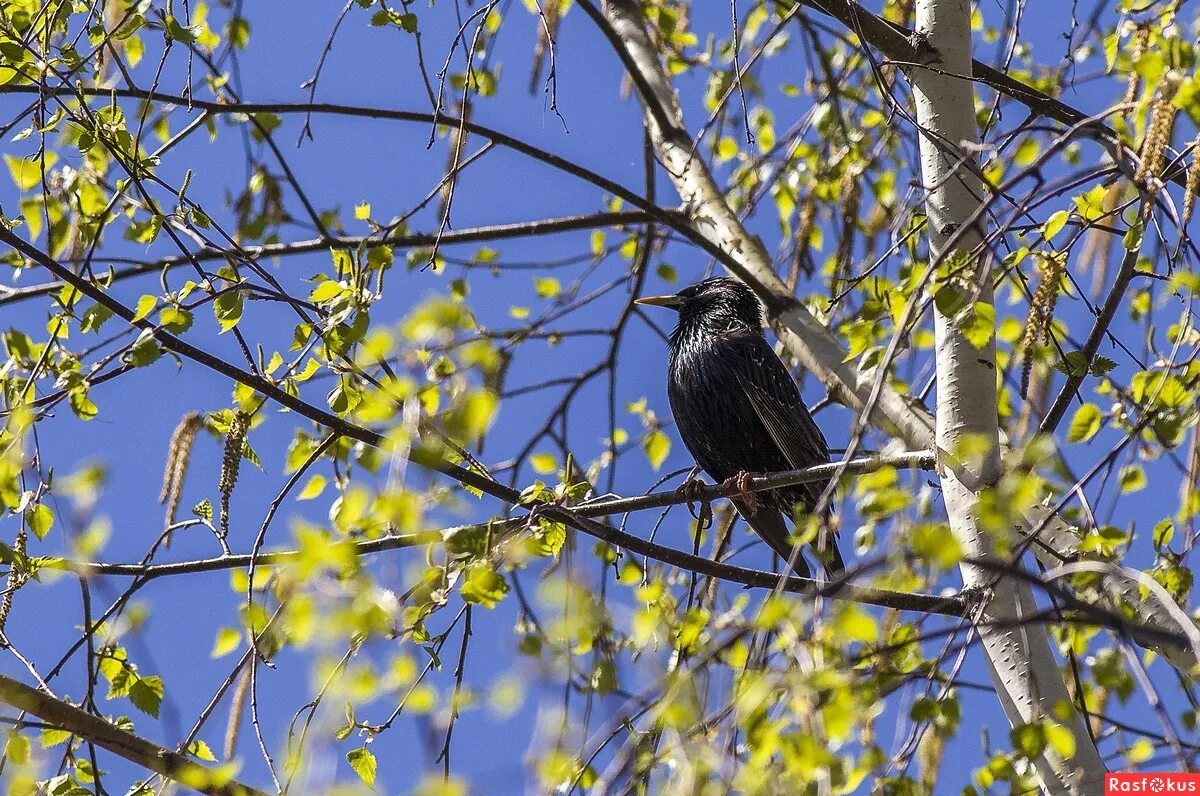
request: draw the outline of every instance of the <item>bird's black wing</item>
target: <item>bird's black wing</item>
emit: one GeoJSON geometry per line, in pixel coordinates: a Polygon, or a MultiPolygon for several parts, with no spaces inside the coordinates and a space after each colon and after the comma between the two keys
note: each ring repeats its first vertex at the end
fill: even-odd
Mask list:
{"type": "Polygon", "coordinates": [[[745,335],[745,340],[736,340],[740,361],[745,365],[736,370],[736,377],[748,403],[770,436],[778,450],[794,470],[829,461],[828,445],[822,433],[811,417],[792,378],[764,338],[757,335],[745,335]]]}
{"type": "MultiPolygon", "coordinates": [[[[736,370],[738,383],[750,406],[780,453],[794,470],[829,462],[828,445],[822,433],[811,416],[791,376],[764,338],[758,335],[747,335],[747,339],[734,341],[744,365],[736,370]]],[[[812,482],[779,491],[789,501],[798,501],[802,496],[809,510],[818,502],[827,482],[812,482]]],[[[834,535],[824,536],[816,546],[822,550],[829,574],[836,575],[845,569],[834,535]]]]}

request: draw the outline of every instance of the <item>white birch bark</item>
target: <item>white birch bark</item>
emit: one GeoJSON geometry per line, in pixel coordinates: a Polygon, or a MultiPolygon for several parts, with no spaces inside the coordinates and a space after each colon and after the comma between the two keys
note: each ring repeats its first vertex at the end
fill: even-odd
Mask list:
{"type": "MultiPolygon", "coordinates": [[[[929,68],[912,67],[908,76],[914,91],[931,254],[961,274],[962,283],[950,276],[939,285],[984,305],[993,305],[991,258],[984,246],[979,222],[966,229],[986,194],[972,154],[978,141],[971,67],[970,5],[967,0],[916,0],[916,31],[928,46],[929,68]]],[[[966,563],[960,567],[965,587],[985,591],[977,628],[995,686],[1008,717],[1013,726],[1051,720],[1067,727],[1074,736],[1074,756],[1065,758],[1049,745],[1034,762],[1045,790],[1054,794],[1089,794],[1099,790],[1106,770],[1070,696],[1051,649],[1044,624],[1022,621],[1037,611],[1029,582],[966,563]]],[[[994,334],[980,349],[966,337],[956,319],[935,306],[937,403],[936,442],[942,491],[952,531],[969,559],[1003,561],[995,541],[980,521],[980,493],[997,482],[1002,472],[994,334]]],[[[955,307],[949,311],[960,318],[962,311],[955,307]]]]}

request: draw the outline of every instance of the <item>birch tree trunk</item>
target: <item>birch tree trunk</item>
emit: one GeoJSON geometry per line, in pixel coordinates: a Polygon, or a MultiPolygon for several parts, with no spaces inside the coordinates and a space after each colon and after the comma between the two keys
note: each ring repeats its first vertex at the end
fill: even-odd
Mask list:
{"type": "MultiPolygon", "coordinates": [[[[936,443],[941,484],[950,526],[968,558],[1005,561],[980,519],[980,495],[1001,478],[995,338],[990,328],[982,348],[963,331],[963,319],[980,307],[979,318],[991,327],[992,274],[990,253],[984,249],[981,221],[971,222],[986,194],[972,153],[978,138],[971,70],[970,6],[967,0],[916,0],[916,26],[928,63],[910,68],[909,78],[914,90],[931,255],[939,265],[932,290],[949,291],[950,301],[935,301],[936,368],[937,374],[936,443]]],[[[1050,743],[1035,761],[1044,789],[1052,794],[1092,794],[1101,789],[1105,768],[1071,699],[1051,648],[1044,624],[1027,621],[1037,611],[1029,582],[964,563],[961,569],[965,587],[984,591],[977,628],[997,692],[1013,727],[1045,721],[1064,725],[1074,736],[1074,756],[1065,757],[1050,743]]]]}

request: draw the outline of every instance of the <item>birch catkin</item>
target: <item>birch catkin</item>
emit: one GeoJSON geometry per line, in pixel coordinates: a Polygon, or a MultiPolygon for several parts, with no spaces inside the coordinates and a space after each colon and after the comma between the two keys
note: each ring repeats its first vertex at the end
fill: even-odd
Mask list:
{"type": "Polygon", "coordinates": [[[230,497],[238,479],[242,455],[251,415],[243,411],[237,411],[231,421],[226,438],[218,487],[220,494],[220,534],[222,538],[227,537],[229,522],[229,509],[230,497]]]}
{"type": "Polygon", "coordinates": [[[192,448],[198,431],[203,424],[202,417],[199,413],[190,412],[185,414],[175,429],[170,439],[159,502],[167,507],[165,524],[168,528],[175,523],[192,448]]]}
{"type": "Polygon", "coordinates": [[[1183,223],[1185,227],[1190,221],[1194,212],[1196,195],[1200,192],[1200,136],[1191,144],[1191,159],[1188,170],[1182,211],[1183,223]]]}
{"type": "Polygon", "coordinates": [[[1066,257],[1056,252],[1048,255],[1042,254],[1037,255],[1041,281],[1031,301],[1029,317],[1022,336],[1021,349],[1024,354],[1021,382],[1023,394],[1027,392],[1033,361],[1035,346],[1048,343],[1051,325],[1058,296],[1062,276],[1065,270],[1066,257]]]}
{"type": "Polygon", "coordinates": [[[1170,141],[1177,109],[1172,101],[1180,82],[1179,77],[1171,72],[1164,76],[1158,93],[1153,102],[1141,154],[1141,161],[1135,177],[1137,182],[1144,183],[1151,177],[1158,177],[1162,170],[1165,160],[1166,151],[1170,141]]]}

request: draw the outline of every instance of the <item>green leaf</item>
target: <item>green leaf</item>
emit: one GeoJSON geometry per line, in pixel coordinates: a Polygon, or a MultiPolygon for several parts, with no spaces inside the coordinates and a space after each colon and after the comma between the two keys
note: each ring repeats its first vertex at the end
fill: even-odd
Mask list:
{"type": "Polygon", "coordinates": [[[396,253],[391,246],[372,246],[370,251],[367,251],[367,268],[373,271],[384,271],[391,268],[391,264],[396,262],[396,253]]]}
{"type": "Polygon", "coordinates": [[[99,330],[107,320],[111,318],[113,314],[112,310],[105,306],[98,304],[94,304],[86,309],[81,316],[80,321],[80,331],[86,333],[99,330]]]}
{"type": "Polygon", "coordinates": [[[1015,749],[1023,756],[1028,759],[1034,759],[1040,756],[1047,744],[1046,726],[1042,723],[1027,724],[1016,727],[1011,731],[1010,736],[1015,749]]]}
{"type": "Polygon", "coordinates": [[[554,454],[542,452],[534,454],[530,458],[531,465],[536,473],[543,474],[553,473],[557,468],[557,459],[554,454]]]}
{"type": "Polygon", "coordinates": [[[1065,210],[1060,210],[1051,215],[1043,225],[1042,230],[1044,237],[1049,240],[1059,233],[1065,226],[1069,218],[1070,212],[1065,210]]]}
{"type": "Polygon", "coordinates": [[[196,504],[192,509],[193,515],[211,523],[213,516],[213,508],[211,502],[207,499],[203,499],[196,504]]]}
{"type": "Polygon", "coordinates": [[[210,658],[216,659],[227,655],[236,649],[242,639],[242,635],[238,630],[227,627],[222,627],[217,632],[214,641],[213,647],[210,653],[210,658]]]}
{"type": "Polygon", "coordinates": [[[237,326],[243,314],[243,290],[229,290],[217,296],[213,303],[215,316],[221,328],[221,333],[227,332],[237,326]]]}
{"type": "Polygon", "coordinates": [[[1102,204],[1109,189],[1103,185],[1098,185],[1081,196],[1074,197],[1073,201],[1080,216],[1089,221],[1095,221],[1106,215],[1102,204]]]}
{"type": "Polygon", "coordinates": [[[1086,442],[1094,438],[1101,428],[1102,416],[1100,409],[1094,404],[1086,403],[1077,410],[1071,422],[1068,433],[1068,442],[1086,442]]]}
{"type": "Polygon", "coordinates": [[[108,204],[107,195],[96,185],[89,182],[83,182],[80,186],[78,192],[80,208],[83,213],[88,216],[99,216],[104,212],[108,204]]]}
{"type": "Polygon", "coordinates": [[[41,744],[43,748],[49,748],[65,742],[73,735],[69,730],[50,729],[43,729],[41,736],[41,744]]]}
{"type": "Polygon", "coordinates": [[[647,434],[643,440],[643,448],[652,468],[657,471],[662,465],[669,453],[671,445],[670,440],[665,433],[659,429],[655,429],[647,434]]]}
{"type": "Polygon", "coordinates": [[[371,218],[371,205],[367,202],[363,202],[356,205],[354,209],[354,216],[356,220],[365,221],[371,218]]]}
{"type": "Polygon", "coordinates": [[[193,321],[193,317],[191,312],[181,308],[172,306],[166,306],[160,313],[159,320],[162,327],[175,334],[180,334],[186,332],[191,326],[193,321]]]}
{"type": "Polygon", "coordinates": [[[174,16],[167,16],[165,25],[167,37],[186,44],[190,44],[196,42],[196,37],[195,26],[184,27],[174,16]]]}
{"type": "Polygon", "coordinates": [[[1169,546],[1175,534],[1175,524],[1169,517],[1158,522],[1154,527],[1152,533],[1152,542],[1155,550],[1160,551],[1169,546]]]}
{"type": "Polygon", "coordinates": [[[4,756],[16,766],[22,766],[29,762],[31,744],[27,738],[19,733],[14,732],[9,735],[5,745],[4,756]]]}
{"type": "Polygon", "coordinates": [[[1145,488],[1148,484],[1146,475],[1144,469],[1138,465],[1127,465],[1121,469],[1119,479],[1120,486],[1122,493],[1129,493],[1139,491],[1145,488]]]}
{"type": "Polygon", "coordinates": [[[147,317],[157,304],[158,298],[153,295],[147,294],[140,297],[137,304],[133,320],[135,322],[139,321],[147,317]]]}
{"type": "Polygon", "coordinates": [[[946,524],[937,523],[921,525],[912,532],[911,544],[914,554],[940,569],[945,570],[955,565],[962,559],[963,551],[960,543],[946,524]]]}
{"type": "Polygon", "coordinates": [[[935,306],[945,317],[954,318],[967,307],[967,297],[957,288],[951,285],[946,285],[939,288],[934,295],[935,306]]]}
{"type": "Polygon", "coordinates": [[[217,759],[208,744],[202,740],[198,739],[190,743],[187,750],[189,754],[201,760],[212,762],[217,762],[217,759]]]}
{"type": "Polygon", "coordinates": [[[1076,749],[1076,738],[1069,728],[1055,722],[1046,722],[1045,727],[1045,734],[1050,746],[1062,757],[1068,759],[1074,756],[1076,749]]]}
{"type": "MultiPolygon", "coordinates": [[[[29,160],[5,154],[4,159],[14,182],[21,191],[30,191],[41,184],[43,166],[40,159],[29,160]]],[[[58,159],[57,153],[47,149],[44,155],[45,170],[48,172],[58,159]]]]}
{"type": "Polygon", "coordinates": [[[325,303],[339,296],[344,292],[345,288],[341,283],[333,280],[324,280],[309,294],[309,301],[316,304],[325,303]]]}
{"type": "Polygon", "coordinates": [[[1095,356],[1089,368],[1085,353],[1079,349],[1066,352],[1061,360],[1055,363],[1055,369],[1069,376],[1076,377],[1086,375],[1103,376],[1112,371],[1116,366],[1116,362],[1109,358],[1099,355],[1095,356]]]}
{"type": "Polygon", "coordinates": [[[89,421],[93,419],[97,416],[99,411],[97,406],[89,397],[86,384],[83,384],[78,387],[71,389],[69,393],[69,400],[72,410],[78,418],[85,421],[89,421]]]}
{"type": "Polygon", "coordinates": [[[226,25],[225,35],[230,44],[236,49],[246,49],[250,36],[250,24],[244,17],[234,17],[226,25]]]}
{"type": "Polygon", "coordinates": [[[1144,234],[1144,226],[1140,220],[1128,228],[1123,237],[1123,247],[1128,251],[1137,251],[1141,246],[1144,234]]]}
{"type": "Polygon", "coordinates": [[[1131,745],[1127,753],[1127,758],[1131,764],[1135,765],[1146,762],[1154,757],[1155,753],[1155,747],[1151,742],[1144,738],[1140,738],[1131,745]]]}
{"type": "Polygon", "coordinates": [[[958,323],[960,330],[969,342],[977,349],[982,350],[986,348],[992,339],[995,328],[995,310],[993,305],[983,302],[976,302],[971,311],[958,323]]]}
{"type": "Polygon", "coordinates": [[[52,528],[54,521],[54,514],[48,506],[38,503],[25,511],[25,520],[30,530],[36,535],[39,540],[44,539],[52,528]]]}
{"type": "Polygon", "coordinates": [[[727,136],[723,136],[718,141],[716,150],[717,160],[720,163],[731,159],[737,155],[739,151],[738,142],[731,137],[727,136]]]}
{"type": "Polygon", "coordinates": [[[492,608],[504,597],[508,590],[508,585],[503,576],[489,565],[481,565],[471,568],[461,590],[462,597],[467,603],[481,604],[488,608],[492,608]]]}
{"type": "Polygon", "coordinates": [[[130,687],[128,696],[131,702],[141,711],[155,718],[159,717],[159,710],[164,692],[164,686],[161,677],[157,676],[142,677],[138,676],[130,687]]]}
{"type": "Polygon", "coordinates": [[[553,298],[561,295],[561,285],[558,279],[553,277],[540,277],[535,280],[535,288],[539,297],[544,298],[553,298]]]}
{"type": "Polygon", "coordinates": [[[157,237],[160,231],[164,217],[156,214],[147,219],[131,222],[125,233],[125,238],[132,241],[145,244],[152,243],[157,237]]]}
{"type": "Polygon", "coordinates": [[[365,785],[373,789],[375,784],[377,767],[376,757],[367,749],[363,747],[347,752],[347,759],[350,765],[365,785]]]}
{"type": "Polygon", "coordinates": [[[323,475],[318,474],[314,474],[309,480],[301,491],[297,496],[297,500],[301,501],[314,499],[320,495],[326,486],[327,480],[323,475]]]}
{"type": "Polygon", "coordinates": [[[257,124],[251,130],[252,137],[257,141],[264,141],[267,135],[268,135],[282,124],[282,118],[277,114],[266,112],[252,114],[253,121],[257,124]]]}
{"type": "Polygon", "coordinates": [[[865,642],[869,643],[877,641],[879,636],[878,626],[874,618],[860,607],[851,603],[845,603],[836,614],[833,627],[835,632],[839,638],[852,642],[865,642]]]}
{"type": "Polygon", "coordinates": [[[1027,166],[1034,162],[1039,154],[1040,149],[1038,141],[1031,137],[1022,140],[1013,155],[1014,162],[1019,166],[1027,166]]]}

